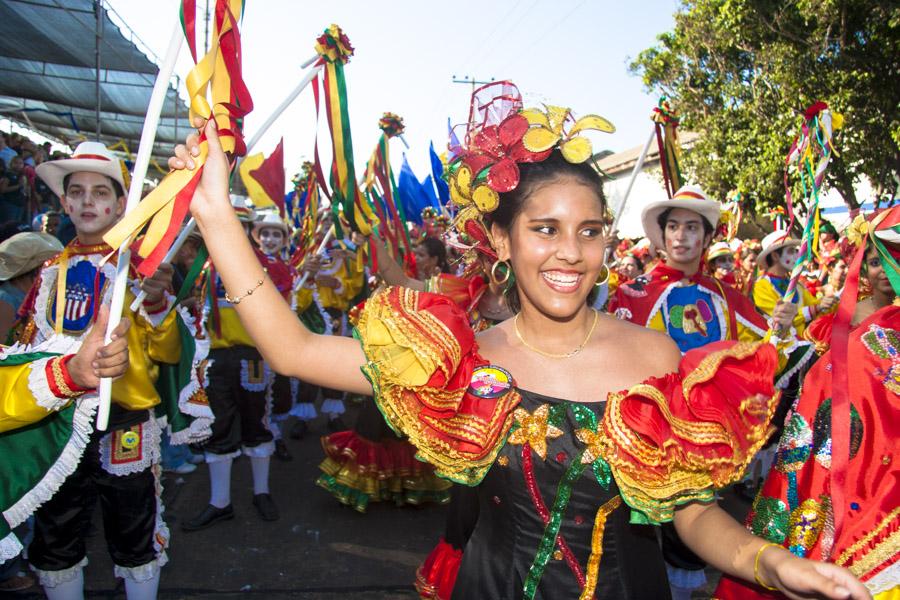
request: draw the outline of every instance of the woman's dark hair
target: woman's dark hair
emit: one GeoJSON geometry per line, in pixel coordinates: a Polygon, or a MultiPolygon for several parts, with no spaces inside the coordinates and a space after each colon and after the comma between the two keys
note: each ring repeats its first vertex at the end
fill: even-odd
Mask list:
{"type": "MultiPolygon", "coordinates": [[[[666,225],[672,211],[675,210],[675,207],[665,209],[657,218],[657,222],[662,232],[664,242],[665,238],[666,225]]],[[[715,230],[714,226],[704,216],[700,215],[704,230],[704,237],[713,234],[715,230]]]]}
{"type": "MultiPolygon", "coordinates": [[[[120,197],[125,196],[125,192],[121,184],[117,181],[111,177],[105,176],[109,181],[114,191],[116,198],[120,197]]],[[[68,187],[68,184],[73,173],[70,173],[64,177],[63,182],[63,186],[64,194],[68,187]]]]}
{"type": "Polygon", "coordinates": [[[421,244],[425,249],[429,256],[437,259],[437,264],[442,273],[449,273],[449,266],[446,247],[442,241],[433,237],[427,237],[422,240],[421,244]]]}
{"type": "Polygon", "coordinates": [[[777,260],[780,260],[783,250],[783,248],[778,248],[780,249],[775,250],[766,256],[765,260],[767,268],[771,268],[777,260]]]}
{"type": "MultiPolygon", "coordinates": [[[[602,211],[605,216],[607,209],[606,199],[603,190],[603,182],[599,173],[588,162],[573,164],[566,160],[558,149],[554,149],[546,160],[533,163],[518,163],[521,178],[516,188],[509,192],[501,193],[498,208],[486,216],[486,225],[489,229],[494,224],[508,231],[523,209],[527,198],[541,187],[568,178],[595,191],[600,202],[602,211]]],[[[510,273],[504,294],[509,309],[513,312],[519,312],[521,307],[514,281],[514,273],[510,273]]]]}

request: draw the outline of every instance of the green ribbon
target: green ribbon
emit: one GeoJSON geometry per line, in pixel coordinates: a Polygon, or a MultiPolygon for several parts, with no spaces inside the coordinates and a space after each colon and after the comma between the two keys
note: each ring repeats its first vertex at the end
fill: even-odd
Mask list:
{"type": "Polygon", "coordinates": [[[189,270],[175,299],[172,305],[177,305],[187,298],[191,293],[203,269],[208,258],[208,251],[204,243],[198,251],[197,255],[189,270]]]}

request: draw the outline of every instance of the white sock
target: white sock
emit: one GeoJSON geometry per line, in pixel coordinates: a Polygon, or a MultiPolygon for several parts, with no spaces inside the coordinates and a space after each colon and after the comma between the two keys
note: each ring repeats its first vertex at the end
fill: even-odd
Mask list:
{"type": "Polygon", "coordinates": [[[210,478],[210,483],[211,495],[210,504],[218,508],[224,508],[231,504],[230,495],[230,491],[231,471],[233,459],[226,459],[208,463],[210,478]]]}
{"type": "Polygon", "coordinates": [[[146,581],[138,582],[126,577],[124,580],[127,600],[156,600],[158,588],[160,580],[160,572],[157,572],[152,578],[146,581]]]}
{"type": "Polygon", "coordinates": [[[83,569],[78,569],[75,577],[71,580],[60,583],[54,587],[44,586],[44,592],[49,600],[84,600],[84,580],[83,569]]]}
{"type": "Polygon", "coordinates": [[[269,493],[269,471],[270,457],[251,457],[250,458],[253,480],[254,494],[258,494],[269,493]]]}

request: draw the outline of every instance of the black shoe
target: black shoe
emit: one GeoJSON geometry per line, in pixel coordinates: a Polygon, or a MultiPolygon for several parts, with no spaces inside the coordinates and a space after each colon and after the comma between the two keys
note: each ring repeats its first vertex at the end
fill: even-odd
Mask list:
{"type": "Polygon", "coordinates": [[[262,520],[267,521],[274,521],[279,519],[279,512],[270,494],[268,493],[264,493],[260,494],[255,494],[253,500],[253,504],[256,508],[262,520]]]}
{"type": "Polygon", "coordinates": [[[290,434],[291,439],[298,440],[303,439],[308,431],[308,427],[307,423],[303,420],[298,419],[294,424],[291,429],[290,434]]]}
{"type": "Polygon", "coordinates": [[[274,454],[276,458],[282,461],[286,462],[292,460],[292,456],[288,449],[283,440],[279,439],[280,440],[275,440],[275,449],[274,454]]]}
{"type": "Polygon", "coordinates": [[[218,508],[210,504],[198,515],[182,524],[182,530],[188,532],[201,530],[207,528],[220,521],[230,520],[234,518],[234,511],[230,504],[223,508],[218,508]]]}
{"type": "Polygon", "coordinates": [[[339,416],[329,420],[327,424],[327,428],[332,432],[344,431],[348,429],[342,419],[339,416]]]}

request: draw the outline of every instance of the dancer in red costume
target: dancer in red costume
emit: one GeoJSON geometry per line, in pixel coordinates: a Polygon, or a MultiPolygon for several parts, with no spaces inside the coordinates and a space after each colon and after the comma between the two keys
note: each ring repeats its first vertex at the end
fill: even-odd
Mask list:
{"type": "MultiPolygon", "coordinates": [[[[865,225],[875,230],[863,257],[866,273],[879,299],[853,306],[855,298],[841,298],[851,306],[826,322],[817,319],[819,340],[824,346],[832,344],[807,375],[801,395],[779,444],[777,462],[755,501],[747,520],[748,529],[769,541],[774,551],[779,545],[797,556],[837,563],[857,575],[877,600],[900,599],[900,544],[896,543],[900,524],[900,472],[897,467],[896,442],[900,434],[900,306],[887,304],[900,290],[900,244],[900,209],[894,209],[865,225]],[[835,508],[835,464],[833,451],[836,427],[849,434],[849,461],[846,465],[843,508],[835,508]],[[849,405],[847,416],[832,415],[832,406],[840,390],[835,374],[836,344],[846,344],[849,405]],[[853,329],[843,343],[836,338],[837,320],[853,329]],[[834,518],[839,510],[844,524],[837,534],[834,518]]],[[[755,586],[726,577],[714,596],[722,600],[784,597],[777,591],[761,585],[755,586]]],[[[848,282],[860,276],[851,270],[848,282]]],[[[855,283],[847,287],[855,294],[855,283]]]]}

